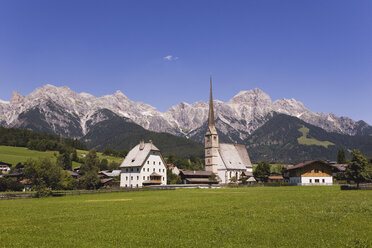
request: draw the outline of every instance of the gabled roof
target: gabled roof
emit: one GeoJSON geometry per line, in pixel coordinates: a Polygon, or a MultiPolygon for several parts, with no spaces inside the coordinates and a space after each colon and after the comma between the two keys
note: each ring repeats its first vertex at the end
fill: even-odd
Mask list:
{"type": "Polygon", "coordinates": [[[0,161],[0,165],[6,165],[10,167],[13,165],[2,161],[0,161]]]}
{"type": "Polygon", "coordinates": [[[213,172],[209,171],[184,171],[180,170],[180,174],[181,173],[186,176],[204,176],[208,177],[212,175],[213,172]]]}
{"type": "Polygon", "coordinates": [[[255,178],[253,177],[249,177],[251,178],[248,178],[247,182],[256,182],[255,178]]]}
{"type": "Polygon", "coordinates": [[[234,169],[245,170],[248,168],[252,168],[252,165],[247,151],[245,145],[235,144],[220,143],[219,146],[219,152],[222,159],[227,169],[234,169]]]}
{"type": "Polygon", "coordinates": [[[120,168],[127,167],[138,167],[142,166],[151,151],[153,151],[160,152],[160,151],[156,146],[151,143],[142,143],[141,141],[141,143],[137,145],[129,152],[120,166],[120,168]]]}
{"type": "Polygon", "coordinates": [[[296,169],[301,168],[314,163],[318,163],[326,165],[327,165],[331,166],[329,164],[321,160],[310,160],[312,161],[307,161],[296,165],[289,168],[286,170],[292,170],[296,169]]]}

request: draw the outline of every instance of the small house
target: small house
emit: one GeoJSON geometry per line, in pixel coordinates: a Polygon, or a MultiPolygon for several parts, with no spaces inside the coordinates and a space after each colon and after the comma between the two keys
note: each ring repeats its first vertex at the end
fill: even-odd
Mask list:
{"type": "Polygon", "coordinates": [[[218,182],[217,180],[212,178],[213,172],[211,171],[187,171],[181,170],[179,176],[180,174],[181,179],[183,184],[217,184],[218,182]]]}
{"type": "Polygon", "coordinates": [[[0,161],[0,171],[3,173],[8,173],[10,170],[12,166],[12,164],[7,163],[0,161]]]}
{"type": "Polygon", "coordinates": [[[332,174],[333,170],[333,166],[323,161],[319,160],[314,160],[298,164],[287,169],[290,184],[295,185],[333,185],[333,178],[332,174]]]}

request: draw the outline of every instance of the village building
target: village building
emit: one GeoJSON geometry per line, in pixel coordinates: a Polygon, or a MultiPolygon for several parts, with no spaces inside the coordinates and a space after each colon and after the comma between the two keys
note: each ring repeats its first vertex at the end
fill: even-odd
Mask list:
{"type": "Polygon", "coordinates": [[[180,171],[180,176],[183,184],[216,184],[219,182],[215,179],[211,178],[213,173],[214,172],[208,171],[180,171]]]}
{"type": "Polygon", "coordinates": [[[3,173],[8,173],[10,171],[12,164],[7,163],[0,161],[0,171],[3,173]]]}
{"type": "Polygon", "coordinates": [[[333,185],[333,178],[332,174],[334,169],[334,167],[328,163],[320,160],[314,160],[298,164],[287,169],[290,184],[295,185],[333,185]]]}
{"type": "Polygon", "coordinates": [[[149,185],[167,185],[167,174],[164,159],[160,151],[151,141],[149,143],[145,143],[142,141],[131,150],[129,152],[120,166],[121,171],[120,178],[120,187],[138,188],[149,185]]]}
{"type": "Polygon", "coordinates": [[[210,93],[209,106],[208,125],[205,137],[205,171],[209,171],[213,173],[217,176],[218,181],[222,184],[230,183],[230,180],[234,177],[237,181],[248,172],[252,172],[252,165],[245,145],[236,144],[220,143],[217,131],[215,126],[212,89],[212,79],[210,79],[210,93]]]}

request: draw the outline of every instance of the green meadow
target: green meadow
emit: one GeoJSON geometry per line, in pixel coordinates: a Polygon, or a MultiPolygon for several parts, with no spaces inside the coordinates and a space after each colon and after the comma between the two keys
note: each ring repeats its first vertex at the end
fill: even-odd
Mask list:
{"type": "Polygon", "coordinates": [[[342,191],[337,187],[313,187],[263,187],[208,189],[186,189],[138,192],[127,192],[35,199],[13,200],[0,200],[0,247],[7,247],[372,247],[372,191],[342,191]]]}
{"type": "Polygon", "coordinates": [[[0,161],[6,162],[15,165],[20,162],[22,163],[28,160],[28,159],[49,158],[53,159],[55,161],[57,157],[53,154],[58,154],[58,152],[52,151],[43,152],[30,150],[28,148],[22,147],[4,146],[0,146],[0,161]]]}
{"type": "MultiPolygon", "coordinates": [[[[60,153],[56,151],[47,151],[45,152],[29,150],[28,148],[22,147],[4,146],[0,146],[0,161],[1,161],[15,165],[20,162],[23,163],[30,159],[49,158],[56,162],[56,156],[60,153]]],[[[100,159],[107,159],[109,163],[112,161],[119,163],[123,162],[123,158],[108,156],[106,156],[101,153],[97,153],[100,159]]],[[[82,154],[88,154],[89,151],[77,150],[78,157],[82,154]]],[[[73,167],[80,166],[81,163],[73,162],[73,167]]]]}
{"type": "Polygon", "coordinates": [[[298,144],[307,145],[313,145],[322,146],[326,148],[331,145],[335,145],[334,143],[327,141],[320,141],[316,139],[307,137],[309,132],[309,128],[302,126],[299,130],[302,134],[303,135],[296,140],[298,140],[298,144]]]}

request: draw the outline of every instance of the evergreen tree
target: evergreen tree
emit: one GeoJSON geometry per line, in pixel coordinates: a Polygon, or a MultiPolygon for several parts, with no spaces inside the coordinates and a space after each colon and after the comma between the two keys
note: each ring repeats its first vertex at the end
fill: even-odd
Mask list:
{"type": "Polygon", "coordinates": [[[337,163],[339,164],[343,164],[347,163],[345,150],[344,149],[340,149],[338,150],[337,159],[337,163]]]}
{"type": "Polygon", "coordinates": [[[270,164],[267,162],[260,162],[255,169],[254,168],[253,174],[255,178],[259,178],[262,181],[266,182],[268,179],[269,174],[270,176],[270,164]]]}
{"type": "Polygon", "coordinates": [[[102,159],[99,166],[100,171],[107,170],[108,170],[109,166],[108,168],[108,160],[106,159],[102,159]]]}
{"type": "Polygon", "coordinates": [[[85,163],[81,166],[80,171],[82,174],[79,181],[81,186],[87,189],[95,189],[99,186],[100,180],[99,176],[98,175],[99,169],[99,165],[100,163],[95,149],[91,149],[93,150],[90,150],[85,159],[85,163]]]}
{"type": "Polygon", "coordinates": [[[345,175],[346,179],[352,181],[353,181],[357,184],[357,188],[359,188],[359,184],[362,182],[368,181],[372,180],[372,167],[365,156],[363,156],[359,150],[353,150],[352,153],[352,159],[349,165],[346,170],[345,175]]]}
{"type": "Polygon", "coordinates": [[[62,153],[64,154],[60,154],[57,158],[57,165],[64,170],[72,170],[72,162],[69,154],[67,153],[62,153]]]}

